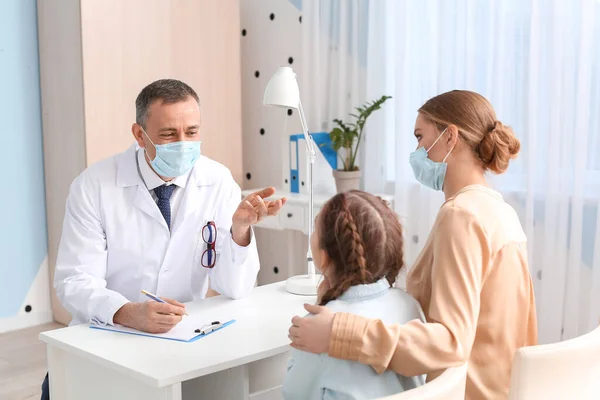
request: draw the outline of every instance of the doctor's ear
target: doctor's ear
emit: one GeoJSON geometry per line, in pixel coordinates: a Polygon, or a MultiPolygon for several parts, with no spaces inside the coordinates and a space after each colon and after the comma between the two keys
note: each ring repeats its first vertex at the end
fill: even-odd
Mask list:
{"type": "Polygon", "coordinates": [[[145,148],[144,135],[142,129],[140,125],[136,123],[135,122],[132,126],[131,130],[134,137],[136,141],[141,148],[145,148]]]}

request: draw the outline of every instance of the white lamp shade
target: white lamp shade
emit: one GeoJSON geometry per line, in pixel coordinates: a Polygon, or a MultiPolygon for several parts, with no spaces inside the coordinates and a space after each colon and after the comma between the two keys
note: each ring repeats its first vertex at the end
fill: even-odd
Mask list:
{"type": "Polygon", "coordinates": [[[300,97],[298,84],[296,80],[296,76],[291,67],[284,66],[278,67],[274,74],[269,81],[265,89],[263,100],[263,104],[267,106],[274,106],[297,109],[299,107],[300,97]]]}

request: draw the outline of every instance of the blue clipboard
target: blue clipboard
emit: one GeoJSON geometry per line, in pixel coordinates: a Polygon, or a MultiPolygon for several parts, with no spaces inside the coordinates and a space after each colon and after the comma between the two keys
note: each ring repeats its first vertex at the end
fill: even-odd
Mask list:
{"type": "Polygon", "coordinates": [[[94,329],[108,331],[133,335],[149,337],[159,339],[176,341],[179,342],[190,343],[202,338],[209,336],[234,323],[237,320],[231,320],[224,323],[218,328],[206,334],[198,334],[190,339],[187,340],[183,339],[176,338],[156,335],[134,330],[130,328],[124,328],[128,330],[119,329],[118,327],[110,326],[106,326],[90,325],[90,329],[94,329]]]}

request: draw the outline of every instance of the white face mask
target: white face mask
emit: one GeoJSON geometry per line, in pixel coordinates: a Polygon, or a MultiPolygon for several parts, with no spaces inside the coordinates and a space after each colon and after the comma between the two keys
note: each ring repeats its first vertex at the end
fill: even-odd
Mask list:
{"type": "Polygon", "coordinates": [[[454,146],[453,147],[444,158],[442,162],[435,162],[428,158],[428,153],[431,150],[444,134],[447,130],[447,127],[438,137],[430,147],[426,150],[422,147],[411,153],[409,160],[416,180],[425,186],[435,190],[442,190],[447,168],[446,160],[453,150],[454,146]]]}

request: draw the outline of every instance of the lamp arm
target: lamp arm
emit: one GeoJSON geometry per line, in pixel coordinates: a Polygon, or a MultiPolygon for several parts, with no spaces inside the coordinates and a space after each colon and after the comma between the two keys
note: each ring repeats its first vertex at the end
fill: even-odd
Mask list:
{"type": "Polygon", "coordinates": [[[307,148],[309,156],[313,162],[316,157],[316,153],[314,147],[314,143],[311,135],[308,129],[306,120],[303,108],[301,101],[299,101],[299,105],[298,110],[299,108],[300,119],[307,148]]]}
{"type": "Polygon", "coordinates": [[[314,279],[315,277],[315,268],[313,260],[311,247],[310,243],[312,234],[314,230],[314,202],[313,181],[314,165],[316,157],[316,154],[312,137],[309,132],[301,101],[299,99],[299,106],[298,108],[302,127],[307,149],[308,169],[308,180],[307,184],[309,189],[308,238],[307,263],[308,263],[308,274],[309,278],[314,279]]]}

